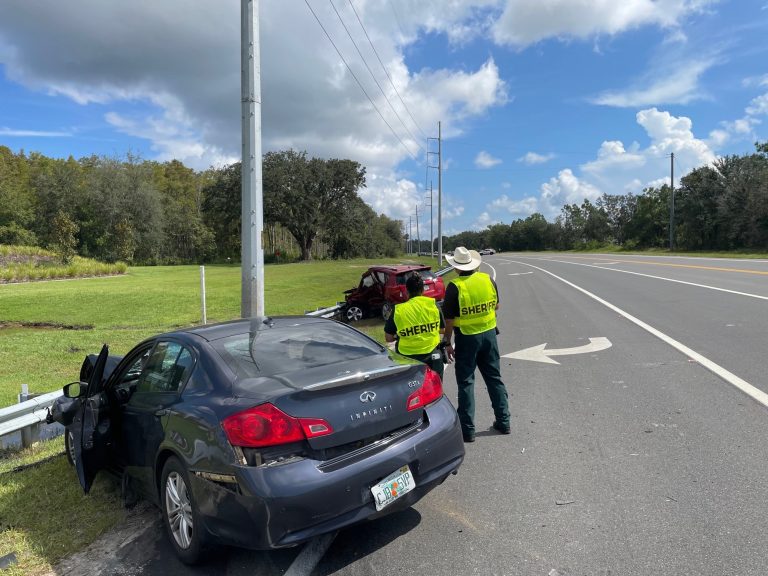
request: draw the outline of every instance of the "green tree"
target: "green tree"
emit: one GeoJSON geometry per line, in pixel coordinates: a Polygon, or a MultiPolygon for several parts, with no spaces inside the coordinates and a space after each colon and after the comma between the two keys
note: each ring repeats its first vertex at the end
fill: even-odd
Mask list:
{"type": "Polygon", "coordinates": [[[64,264],[69,264],[77,253],[77,233],[79,229],[78,225],[72,220],[66,212],[60,210],[53,218],[51,229],[51,247],[58,253],[61,260],[64,264]]]}
{"type": "Polygon", "coordinates": [[[350,160],[307,158],[306,152],[287,151],[269,152],[264,157],[263,167],[264,189],[264,220],[278,222],[289,230],[299,245],[302,260],[310,260],[312,246],[319,233],[329,230],[342,212],[350,210],[357,197],[357,191],[365,185],[365,169],[358,163],[350,160]]]}

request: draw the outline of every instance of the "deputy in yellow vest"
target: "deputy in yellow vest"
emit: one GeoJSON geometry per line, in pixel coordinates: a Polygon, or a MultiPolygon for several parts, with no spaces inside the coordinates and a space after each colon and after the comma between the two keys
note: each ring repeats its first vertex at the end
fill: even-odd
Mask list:
{"type": "Polygon", "coordinates": [[[406,286],[409,296],[409,300],[395,306],[394,311],[385,324],[385,338],[387,342],[397,342],[396,349],[399,353],[423,362],[439,374],[442,380],[444,369],[444,365],[439,347],[444,326],[444,321],[434,299],[423,296],[424,284],[422,277],[416,272],[407,279],[406,286]]]}
{"type": "Polygon", "coordinates": [[[510,419],[507,390],[500,376],[500,358],[497,341],[496,312],[499,302],[497,286],[487,274],[477,271],[482,259],[478,252],[461,247],[454,250],[454,255],[445,257],[449,264],[458,271],[459,276],[450,282],[447,288],[444,303],[446,351],[449,359],[455,360],[455,370],[458,389],[458,413],[465,442],[475,442],[474,405],[475,369],[479,369],[487,388],[495,416],[492,428],[503,434],[510,434],[510,419]]]}

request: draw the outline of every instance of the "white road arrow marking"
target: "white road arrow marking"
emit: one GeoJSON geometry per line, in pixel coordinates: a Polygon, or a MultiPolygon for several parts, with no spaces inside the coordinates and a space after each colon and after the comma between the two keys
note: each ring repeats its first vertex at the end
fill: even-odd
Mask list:
{"type": "Polygon", "coordinates": [[[562,349],[555,349],[545,350],[547,343],[539,345],[515,352],[503,355],[502,357],[507,358],[540,362],[554,364],[560,364],[549,356],[559,356],[597,352],[611,347],[612,343],[606,337],[597,337],[595,338],[589,338],[590,344],[577,347],[562,349]]]}

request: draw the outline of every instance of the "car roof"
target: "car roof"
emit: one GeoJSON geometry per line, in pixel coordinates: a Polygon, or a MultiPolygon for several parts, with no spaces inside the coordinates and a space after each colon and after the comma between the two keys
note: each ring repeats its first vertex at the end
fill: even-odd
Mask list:
{"type": "Polygon", "coordinates": [[[377,265],[369,267],[369,271],[383,271],[398,274],[410,271],[419,270],[430,270],[432,266],[424,265],[377,265]]]}
{"type": "Polygon", "coordinates": [[[198,336],[208,341],[216,340],[230,336],[259,330],[264,324],[273,327],[293,326],[305,324],[333,322],[327,319],[305,316],[275,316],[273,317],[257,317],[249,319],[239,319],[231,321],[187,328],[163,335],[166,336],[172,334],[190,334],[198,336]]]}

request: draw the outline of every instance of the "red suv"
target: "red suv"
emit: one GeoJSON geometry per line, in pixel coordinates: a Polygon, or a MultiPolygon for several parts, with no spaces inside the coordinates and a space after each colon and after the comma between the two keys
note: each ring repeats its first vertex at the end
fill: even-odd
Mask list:
{"type": "Polygon", "coordinates": [[[366,316],[371,316],[380,313],[385,320],[391,315],[395,304],[408,301],[408,294],[406,288],[406,280],[417,271],[424,279],[424,296],[431,297],[440,302],[444,299],[445,289],[443,280],[434,273],[429,266],[419,265],[371,266],[362,276],[359,287],[345,291],[346,304],[344,310],[344,317],[349,321],[357,321],[366,316]]]}

